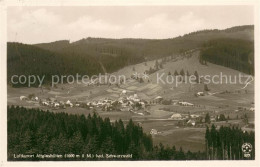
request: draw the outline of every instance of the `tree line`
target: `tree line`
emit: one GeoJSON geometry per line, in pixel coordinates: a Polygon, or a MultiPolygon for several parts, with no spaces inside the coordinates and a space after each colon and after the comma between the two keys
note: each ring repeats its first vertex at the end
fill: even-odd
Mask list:
{"type": "Polygon", "coordinates": [[[207,159],[214,160],[237,160],[250,159],[254,159],[255,155],[255,133],[251,131],[252,132],[242,131],[240,128],[236,127],[226,127],[222,126],[218,129],[217,130],[214,124],[213,124],[210,129],[207,127],[205,135],[206,145],[206,155],[207,159]],[[252,152],[250,152],[251,156],[249,157],[244,157],[244,153],[242,150],[242,145],[245,143],[250,143],[252,146],[252,152]]]}
{"type": "MultiPolygon", "coordinates": [[[[255,152],[254,149],[255,144],[254,139],[254,132],[249,132],[243,131],[237,127],[220,127],[218,130],[213,124],[210,129],[207,127],[205,135],[206,147],[205,152],[200,152],[183,151],[182,147],[179,148],[166,146],[161,143],[158,145],[154,145],[151,135],[144,133],[142,127],[134,123],[131,119],[125,124],[121,119],[112,123],[108,117],[104,119],[97,115],[95,112],[91,115],[86,116],[82,115],[70,115],[66,113],[55,113],[47,111],[43,111],[38,109],[29,109],[17,106],[7,106],[8,132],[8,160],[14,160],[13,154],[90,154],[101,154],[105,153],[112,154],[133,154],[132,160],[202,160],[206,159],[215,160],[232,160],[249,159],[243,157],[243,152],[241,149],[242,143],[250,143],[253,147],[250,159],[254,159],[255,152]]],[[[49,159],[50,160],[76,160],[73,158],[49,159]]],[[[103,160],[97,158],[89,159],[82,158],[77,160],[103,160]]],[[[25,159],[28,160],[40,160],[37,158],[25,159]]]]}
{"type": "Polygon", "coordinates": [[[200,62],[206,65],[208,61],[209,62],[227,67],[243,72],[249,74],[254,75],[254,42],[249,41],[245,40],[231,39],[217,39],[215,40],[211,40],[207,42],[204,44],[200,54],[200,62]]]}
{"type": "MultiPolygon", "coordinates": [[[[15,87],[23,87],[28,85],[27,81],[26,83],[11,84],[11,77],[14,75],[39,75],[40,77],[45,76],[44,80],[44,84],[48,84],[51,80],[53,75],[74,75],[78,74],[82,76],[87,74],[90,78],[93,75],[95,75],[114,72],[128,65],[135,64],[143,62],[144,58],[137,56],[129,50],[122,48],[117,56],[109,55],[104,55],[98,52],[92,53],[95,51],[87,50],[87,51],[80,48],[71,48],[63,52],[53,51],[41,48],[37,46],[29,45],[18,43],[7,43],[7,71],[8,83],[15,87]]],[[[36,82],[33,86],[37,86],[40,84],[36,82]]],[[[116,52],[113,50],[109,52],[116,52]]]]}
{"type": "MultiPolygon", "coordinates": [[[[14,160],[13,154],[85,154],[100,154],[104,153],[113,154],[132,154],[133,156],[131,160],[168,160],[205,159],[205,153],[201,152],[184,152],[181,148],[177,149],[174,147],[165,146],[161,144],[153,146],[153,141],[150,134],[148,135],[144,133],[142,127],[134,123],[131,119],[126,123],[121,120],[116,121],[113,123],[107,118],[103,119],[95,113],[86,117],[83,115],[69,115],[66,113],[55,113],[47,111],[43,111],[38,109],[27,109],[23,107],[15,106],[8,106],[7,110],[8,124],[8,160],[14,160]]],[[[59,159],[58,160],[76,160],[72,158],[59,159]]],[[[28,160],[40,160],[37,158],[25,159],[28,160]]],[[[100,160],[97,158],[93,158],[92,160],[100,160]]],[[[90,160],[82,158],[81,160],[90,160]]],[[[57,160],[57,159],[49,159],[52,160],[57,160]]]]}

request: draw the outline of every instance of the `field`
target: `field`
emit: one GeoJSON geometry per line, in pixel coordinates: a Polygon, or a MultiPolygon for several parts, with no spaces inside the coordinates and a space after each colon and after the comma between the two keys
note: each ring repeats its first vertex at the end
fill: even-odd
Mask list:
{"type": "MultiPolygon", "coordinates": [[[[248,128],[247,124],[243,122],[243,117],[246,113],[250,124],[254,124],[254,111],[250,111],[250,108],[254,108],[254,83],[253,81],[245,87],[245,83],[227,84],[208,84],[209,91],[205,93],[205,96],[194,97],[195,93],[204,91],[204,84],[200,83],[196,84],[182,83],[178,85],[174,82],[170,84],[157,83],[157,75],[161,75],[165,72],[165,78],[169,72],[173,74],[175,70],[179,71],[183,69],[191,74],[197,71],[200,76],[211,75],[209,76],[219,75],[221,72],[228,76],[239,76],[239,72],[231,69],[209,63],[206,65],[201,65],[198,60],[198,52],[194,52],[191,56],[179,55],[163,64],[163,68],[149,76],[149,82],[146,78],[142,84],[136,80],[129,77],[136,72],[142,74],[156,63],[153,61],[148,62],[126,67],[113,74],[118,75],[125,75],[127,79],[126,83],[118,86],[114,85],[99,85],[69,84],[58,85],[54,88],[50,87],[38,88],[16,88],[8,87],[8,105],[16,105],[39,108],[46,110],[50,110],[54,112],[65,112],[71,114],[80,114],[87,115],[93,113],[93,109],[88,109],[77,107],[68,107],[65,109],[53,109],[46,106],[39,105],[39,103],[34,101],[26,101],[20,100],[20,96],[26,96],[33,94],[41,99],[54,98],[58,101],[86,102],[93,101],[104,100],[105,98],[114,99],[120,98],[123,90],[125,90],[128,97],[136,93],[139,98],[147,101],[150,105],[136,112],[122,111],[102,111],[100,108],[95,111],[102,117],[109,117],[111,121],[121,119],[126,122],[131,118],[142,127],[146,133],[150,133],[151,129],[156,129],[158,133],[152,135],[155,144],[163,143],[170,146],[175,145],[178,150],[181,145],[184,150],[197,151],[205,151],[205,125],[201,124],[194,126],[183,125],[182,121],[171,119],[172,115],[178,113],[184,115],[197,115],[204,118],[208,112],[212,118],[222,113],[231,119],[228,122],[224,121],[215,123],[218,127],[222,125],[227,126],[238,125],[242,128],[248,130],[255,130],[252,128],[248,128]],[[176,104],[164,105],[160,103],[152,103],[157,96],[160,96],[167,100],[185,101],[193,104],[193,106],[184,106],[176,104]],[[137,114],[146,111],[150,114],[144,115],[137,114]]],[[[244,77],[242,81],[247,80],[244,77]]]]}

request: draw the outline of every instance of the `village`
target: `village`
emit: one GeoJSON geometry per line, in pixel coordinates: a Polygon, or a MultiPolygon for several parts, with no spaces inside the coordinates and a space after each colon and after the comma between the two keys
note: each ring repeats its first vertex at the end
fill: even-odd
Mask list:
{"type": "MultiPolygon", "coordinates": [[[[186,101],[173,99],[172,100],[166,99],[165,100],[162,96],[158,96],[150,101],[140,98],[136,93],[129,95],[125,89],[121,93],[119,98],[115,99],[107,98],[100,100],[96,100],[85,102],[81,101],[77,101],[74,99],[69,99],[65,101],[59,100],[53,97],[47,98],[40,98],[32,94],[25,96],[20,96],[20,101],[37,104],[41,107],[48,109],[55,110],[63,110],[67,108],[80,108],[99,113],[100,112],[115,112],[130,113],[134,115],[132,116],[139,119],[142,118],[146,119],[150,117],[150,120],[157,120],[151,115],[151,111],[153,106],[172,106],[200,108],[201,106],[186,101]]],[[[225,118],[224,114],[218,114],[218,111],[211,111],[210,114],[206,112],[194,113],[179,111],[174,111],[170,113],[169,117],[162,120],[169,121],[173,121],[177,127],[182,127],[205,128],[208,123],[212,123],[222,121],[229,122],[227,121],[231,119],[228,117],[225,118]]],[[[234,111],[238,113],[242,111],[249,111],[253,112],[255,108],[242,108],[240,107],[234,111]]],[[[150,131],[150,135],[156,135],[162,133],[156,129],[152,128],[150,131]]],[[[205,96],[204,92],[199,92],[194,95],[197,96],[205,96]]]]}
{"type": "MultiPolygon", "coordinates": [[[[164,59],[150,61],[126,67],[114,73],[115,76],[126,75],[126,83],[108,84],[101,79],[101,83],[96,80],[87,84],[58,84],[53,87],[48,86],[31,88],[20,88],[18,89],[9,87],[8,104],[11,105],[18,104],[30,108],[38,108],[42,110],[58,113],[63,112],[69,114],[74,114],[87,116],[90,114],[96,113],[103,118],[109,118],[111,122],[121,119],[126,125],[130,118],[137,124],[142,127],[145,133],[150,134],[156,144],[163,143],[167,145],[186,146],[182,148],[195,151],[204,150],[205,134],[205,129],[213,124],[218,128],[225,126],[231,127],[236,126],[246,130],[254,130],[254,119],[253,86],[249,84],[245,90],[240,89],[245,85],[216,85],[210,84],[206,85],[202,82],[198,82],[192,85],[184,82],[177,86],[169,84],[156,83],[156,77],[157,73],[165,73],[165,76],[189,76],[189,74],[198,73],[199,75],[213,74],[217,71],[222,68],[211,64],[206,65],[201,65],[198,61],[197,52],[185,54],[176,58],[168,57],[164,59]],[[145,73],[150,78],[142,78],[145,73]]],[[[236,71],[225,69],[226,74],[237,75],[236,71]]]]}

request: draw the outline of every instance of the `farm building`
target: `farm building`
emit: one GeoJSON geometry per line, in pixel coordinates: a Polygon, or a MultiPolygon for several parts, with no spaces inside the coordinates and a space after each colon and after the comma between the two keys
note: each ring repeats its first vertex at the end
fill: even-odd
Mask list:
{"type": "Polygon", "coordinates": [[[205,95],[204,92],[198,92],[197,91],[196,96],[204,96],[205,95]]]}
{"type": "Polygon", "coordinates": [[[252,111],[255,111],[255,108],[252,107],[248,110],[252,111]]]}
{"type": "Polygon", "coordinates": [[[163,99],[163,97],[159,96],[158,96],[154,99],[156,103],[160,103],[163,99]]]}
{"type": "Polygon", "coordinates": [[[194,104],[187,102],[179,102],[179,105],[186,106],[194,106],[194,104]]]}
{"type": "Polygon", "coordinates": [[[27,100],[29,99],[25,96],[20,96],[20,100],[27,100]]]}
{"type": "Polygon", "coordinates": [[[189,116],[192,118],[196,118],[200,117],[200,115],[192,114],[189,116]]]}
{"type": "Polygon", "coordinates": [[[182,115],[178,113],[176,113],[172,115],[171,118],[171,119],[180,120],[182,119],[182,115]]]}
{"type": "Polygon", "coordinates": [[[158,134],[158,131],[155,129],[151,129],[150,134],[153,135],[158,134]]]}
{"type": "Polygon", "coordinates": [[[71,106],[69,107],[73,107],[73,105],[70,100],[67,100],[66,105],[71,106]]]}
{"type": "Polygon", "coordinates": [[[195,126],[196,124],[197,123],[193,120],[190,120],[186,123],[189,125],[195,126]]]}

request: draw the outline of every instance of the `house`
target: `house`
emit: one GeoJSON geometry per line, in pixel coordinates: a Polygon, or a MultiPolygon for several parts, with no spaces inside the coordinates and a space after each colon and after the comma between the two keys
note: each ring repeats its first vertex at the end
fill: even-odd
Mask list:
{"type": "Polygon", "coordinates": [[[126,94],[127,92],[128,91],[124,90],[123,89],[122,94],[126,94]]]}
{"type": "Polygon", "coordinates": [[[251,111],[255,111],[255,109],[256,108],[252,107],[248,110],[251,111]]]}
{"type": "Polygon", "coordinates": [[[151,129],[150,134],[153,135],[158,134],[158,131],[155,129],[151,129]]]}
{"type": "Polygon", "coordinates": [[[194,104],[187,102],[179,102],[178,104],[182,105],[183,106],[194,106],[194,104]]]}
{"type": "Polygon", "coordinates": [[[142,113],[136,113],[139,115],[144,116],[144,114],[142,113]]]}
{"type": "Polygon", "coordinates": [[[140,102],[140,103],[142,106],[142,108],[145,108],[145,102],[140,102]]]}
{"type": "Polygon", "coordinates": [[[38,101],[39,99],[39,98],[35,96],[36,97],[32,97],[33,102],[34,101],[38,101]]]}
{"type": "Polygon", "coordinates": [[[27,100],[29,99],[25,96],[20,96],[20,100],[27,100]]]}
{"type": "Polygon", "coordinates": [[[54,107],[60,107],[60,104],[56,102],[54,103],[54,107]]]}
{"type": "Polygon", "coordinates": [[[191,116],[190,114],[191,118],[196,118],[201,117],[199,115],[191,114],[191,116]]]}
{"type": "Polygon", "coordinates": [[[163,99],[163,97],[159,96],[158,95],[155,99],[156,104],[157,103],[160,103],[163,99]]]}
{"type": "Polygon", "coordinates": [[[216,117],[211,116],[210,121],[212,122],[216,122],[216,117]]]}
{"type": "Polygon", "coordinates": [[[205,95],[204,92],[198,92],[197,91],[196,96],[204,96],[205,95]]]}
{"type": "Polygon", "coordinates": [[[171,118],[172,119],[177,120],[181,120],[182,119],[182,115],[178,113],[176,113],[172,115],[171,118]]]}
{"type": "Polygon", "coordinates": [[[172,100],[172,104],[175,105],[177,105],[179,101],[180,100],[172,100]]]}
{"type": "Polygon", "coordinates": [[[155,100],[160,99],[162,100],[164,98],[160,96],[157,96],[155,99],[155,100]]]}
{"type": "Polygon", "coordinates": [[[70,100],[67,100],[66,102],[66,106],[67,105],[71,107],[73,107],[73,105],[70,100]]]}
{"type": "Polygon", "coordinates": [[[193,120],[190,120],[186,123],[189,125],[195,126],[196,124],[197,123],[193,120]]]}
{"type": "Polygon", "coordinates": [[[42,105],[47,106],[49,106],[49,102],[45,101],[44,102],[43,100],[42,105]]]}
{"type": "Polygon", "coordinates": [[[134,98],[133,101],[136,102],[140,102],[141,100],[137,98],[134,98]]]}

